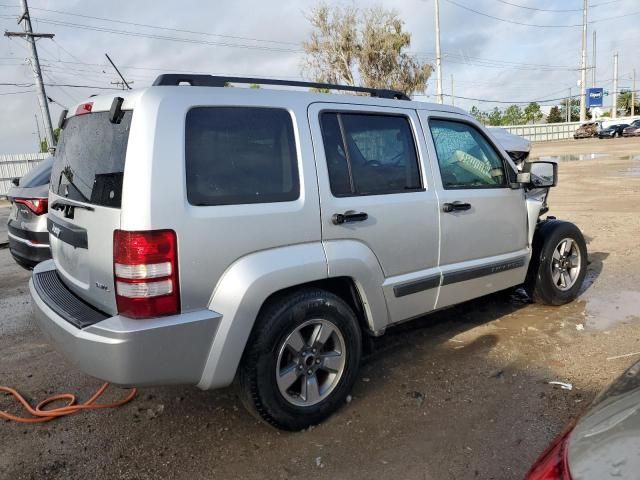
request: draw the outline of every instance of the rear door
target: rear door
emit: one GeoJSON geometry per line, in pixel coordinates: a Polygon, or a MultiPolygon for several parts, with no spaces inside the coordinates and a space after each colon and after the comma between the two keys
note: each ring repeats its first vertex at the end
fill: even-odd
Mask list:
{"type": "Polygon", "coordinates": [[[430,170],[425,168],[426,149],[415,110],[399,108],[317,103],[308,108],[317,165],[322,223],[322,237],[329,264],[330,276],[340,262],[335,259],[348,249],[352,252],[367,252],[371,260],[380,264],[384,278],[381,284],[387,304],[391,322],[414,317],[434,308],[440,279],[438,267],[438,241],[439,233],[437,200],[430,170]]]}
{"type": "Polygon", "coordinates": [[[436,308],[441,308],[518,284],[524,281],[529,250],[527,238],[528,224],[524,193],[521,187],[511,188],[515,174],[514,166],[477,124],[462,115],[434,113],[430,115],[422,110],[420,114],[432,154],[440,204],[441,246],[440,265],[443,277],[436,308]]]}
{"type": "Polygon", "coordinates": [[[124,166],[132,115],[132,111],[126,111],[120,123],[110,123],[108,111],[77,115],[68,119],[65,123],[57,149],[51,177],[48,222],[52,255],[59,275],[66,285],[81,298],[109,314],[117,313],[113,281],[113,231],[120,228],[120,212],[124,166]]]}

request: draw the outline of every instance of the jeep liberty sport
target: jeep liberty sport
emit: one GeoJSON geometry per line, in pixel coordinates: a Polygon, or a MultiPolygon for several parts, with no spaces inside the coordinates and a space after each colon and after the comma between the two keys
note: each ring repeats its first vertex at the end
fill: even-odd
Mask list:
{"type": "Polygon", "coordinates": [[[85,373],[121,385],[191,384],[207,390],[238,383],[245,404],[259,418],[281,429],[298,430],[322,421],[344,403],[356,379],[365,335],[382,335],[388,326],[490,293],[524,285],[533,300],[559,306],[576,298],[586,273],[587,251],[581,232],[575,225],[546,217],[548,189],[558,180],[556,163],[528,162],[521,173],[487,130],[460,108],[411,101],[400,92],[331,85],[199,75],[160,75],[153,86],[141,90],[93,97],[61,118],[62,131],[51,176],[48,225],[53,259],[37,265],[29,286],[38,323],[59,349],[85,373]],[[314,93],[284,89],[223,88],[229,82],[355,91],[361,95],[314,93]]]}

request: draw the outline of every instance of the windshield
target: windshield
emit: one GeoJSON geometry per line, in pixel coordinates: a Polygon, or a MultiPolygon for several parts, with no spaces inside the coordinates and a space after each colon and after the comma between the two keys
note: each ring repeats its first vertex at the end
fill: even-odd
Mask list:
{"type": "Polygon", "coordinates": [[[49,183],[50,176],[52,167],[53,159],[50,157],[43,160],[20,179],[19,184],[20,187],[29,188],[41,186],[49,183]]]}
{"type": "Polygon", "coordinates": [[[121,203],[122,180],[132,112],[126,111],[120,124],[114,124],[109,121],[109,112],[99,112],[71,117],[65,124],[55,153],[53,170],[51,177],[51,190],[59,195],[75,200],[103,206],[119,208],[121,203]]]}

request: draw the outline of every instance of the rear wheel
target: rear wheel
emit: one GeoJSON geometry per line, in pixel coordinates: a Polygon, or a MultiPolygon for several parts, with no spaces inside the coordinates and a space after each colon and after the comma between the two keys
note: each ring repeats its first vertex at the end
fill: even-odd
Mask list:
{"type": "Polygon", "coordinates": [[[239,373],[239,382],[242,392],[243,402],[254,415],[278,428],[289,430],[300,430],[320,422],[337,410],[344,402],[356,379],[362,351],[361,333],[356,316],[348,305],[337,296],[319,289],[305,289],[290,295],[267,306],[260,315],[248,344],[239,373]]]}
{"type": "Polygon", "coordinates": [[[550,305],[561,305],[576,299],[586,274],[587,262],[587,254],[586,243],[582,234],[576,226],[567,222],[554,221],[548,225],[544,225],[537,234],[534,243],[534,252],[526,286],[528,292],[534,301],[550,305]]]}

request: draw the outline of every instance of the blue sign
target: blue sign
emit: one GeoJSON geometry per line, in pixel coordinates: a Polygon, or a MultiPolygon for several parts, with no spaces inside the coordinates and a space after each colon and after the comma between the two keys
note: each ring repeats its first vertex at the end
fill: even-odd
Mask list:
{"type": "Polygon", "coordinates": [[[588,88],[587,91],[587,99],[586,106],[587,108],[598,107],[603,107],[603,99],[604,93],[603,88],[588,88]]]}

